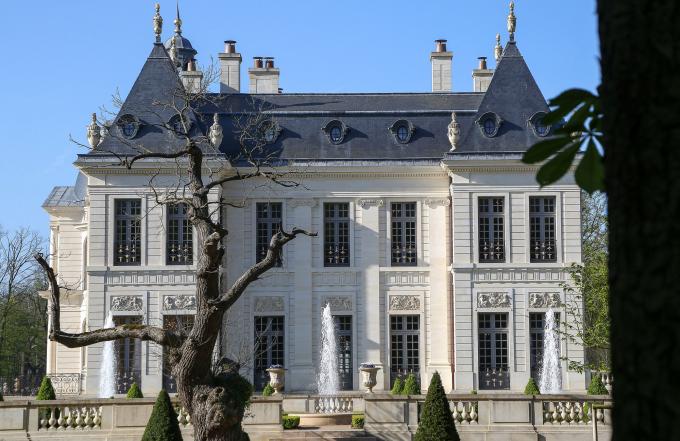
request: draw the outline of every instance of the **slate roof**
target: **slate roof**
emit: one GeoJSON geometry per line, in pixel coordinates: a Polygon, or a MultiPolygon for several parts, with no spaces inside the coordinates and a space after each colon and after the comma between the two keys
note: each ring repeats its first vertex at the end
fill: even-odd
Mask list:
{"type": "Polygon", "coordinates": [[[86,194],[86,190],[87,180],[84,174],[79,173],[74,186],[55,186],[49,195],[42,205],[43,208],[66,207],[83,207],[86,194]]]}

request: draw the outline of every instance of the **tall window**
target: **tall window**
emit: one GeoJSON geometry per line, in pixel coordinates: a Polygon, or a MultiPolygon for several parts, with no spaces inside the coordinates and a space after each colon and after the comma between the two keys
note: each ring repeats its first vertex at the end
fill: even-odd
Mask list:
{"type": "MultiPolygon", "coordinates": [[[[195,315],[165,315],[163,318],[163,328],[174,331],[180,331],[188,334],[194,325],[195,315]]],[[[170,393],[177,393],[177,385],[175,379],[172,377],[171,366],[168,354],[169,348],[163,348],[163,388],[170,393]]]]}
{"type": "Polygon", "coordinates": [[[341,390],[353,390],[353,375],[352,344],[352,316],[341,316],[337,315],[333,317],[336,329],[337,349],[338,370],[341,390]]]}
{"type": "MultiPolygon", "coordinates": [[[[279,232],[282,226],[282,203],[256,203],[256,249],[257,263],[265,258],[269,248],[269,244],[273,235],[279,232]]],[[[278,255],[276,265],[281,267],[281,257],[278,255]]]]}
{"type": "Polygon", "coordinates": [[[478,318],[478,324],[479,332],[478,336],[479,346],[479,389],[510,389],[509,374],[508,343],[508,313],[479,313],[478,318]]]}
{"type": "Polygon", "coordinates": [[[504,198],[500,197],[483,197],[478,199],[479,217],[479,262],[505,262],[505,257],[504,217],[504,198]]]}
{"type": "Polygon", "coordinates": [[[350,228],[349,203],[324,203],[324,266],[350,266],[350,228]]]}
{"type": "Polygon", "coordinates": [[[529,198],[530,216],[530,237],[531,243],[530,262],[556,262],[556,236],[555,211],[556,202],[555,197],[533,196],[529,198]]]}
{"type": "Polygon", "coordinates": [[[193,228],[188,216],[188,208],[187,204],[182,203],[178,204],[171,204],[167,206],[167,253],[166,261],[168,265],[191,265],[193,262],[193,228]]]}
{"type": "MultiPolygon", "coordinates": [[[[140,388],[142,387],[141,380],[141,360],[142,340],[134,338],[125,338],[114,341],[114,349],[116,353],[116,387],[119,394],[126,393],[132,383],[136,383],[140,388]]],[[[137,325],[142,324],[142,316],[115,316],[114,320],[115,326],[128,325],[137,325]]]]}
{"type": "Polygon", "coordinates": [[[420,327],[418,315],[394,315],[390,317],[390,367],[391,370],[390,381],[391,386],[397,378],[406,376],[410,373],[415,373],[417,378],[419,378],[419,369],[420,365],[419,354],[419,347],[420,327]]]}
{"type": "Polygon", "coordinates": [[[258,390],[262,390],[269,381],[269,376],[266,370],[273,365],[284,365],[285,360],[284,331],[284,316],[257,316],[255,322],[254,386],[258,390]]]}
{"type": "MultiPolygon", "coordinates": [[[[532,378],[538,380],[539,373],[542,365],[545,327],[545,313],[540,312],[529,313],[530,335],[530,369],[532,378]]],[[[555,313],[556,322],[559,326],[559,321],[560,317],[559,313],[555,313]]]]}
{"type": "Polygon", "coordinates": [[[141,199],[116,199],[114,205],[115,215],[114,250],[114,265],[141,265],[141,199]]]}
{"type": "Polygon", "coordinates": [[[413,266],[417,265],[416,230],[416,208],[417,204],[414,202],[400,203],[391,203],[391,236],[392,248],[391,261],[393,266],[413,266]]]}

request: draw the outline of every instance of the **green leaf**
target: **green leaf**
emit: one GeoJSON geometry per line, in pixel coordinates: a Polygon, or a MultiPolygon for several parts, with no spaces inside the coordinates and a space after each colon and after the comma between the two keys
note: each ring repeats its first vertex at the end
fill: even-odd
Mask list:
{"type": "Polygon", "coordinates": [[[572,143],[539,169],[536,178],[541,187],[552,184],[564,176],[573,162],[574,158],[580,147],[579,143],[572,143]]]}
{"type": "Polygon", "coordinates": [[[546,159],[561,149],[566,145],[572,141],[568,136],[561,136],[539,142],[535,144],[527,150],[523,156],[522,161],[527,164],[532,164],[540,162],[546,159]]]}
{"type": "Polygon", "coordinates": [[[549,101],[549,105],[552,107],[567,107],[571,106],[572,110],[581,103],[586,102],[590,102],[597,97],[585,89],[573,88],[565,91],[556,97],[549,101]]]}
{"type": "Polygon", "coordinates": [[[590,194],[599,190],[604,191],[604,168],[602,158],[593,139],[590,139],[586,150],[575,172],[576,183],[584,190],[590,194]]]}

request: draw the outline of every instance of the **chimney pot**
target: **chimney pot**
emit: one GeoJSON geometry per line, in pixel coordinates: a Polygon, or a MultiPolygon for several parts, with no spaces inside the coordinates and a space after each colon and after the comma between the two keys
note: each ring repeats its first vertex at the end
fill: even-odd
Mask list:
{"type": "Polygon", "coordinates": [[[479,63],[479,67],[477,68],[485,70],[487,69],[487,57],[478,57],[479,63]]]}
{"type": "Polygon", "coordinates": [[[253,57],[254,63],[254,68],[262,68],[263,66],[263,58],[261,57],[253,57]]]}
{"type": "Polygon", "coordinates": [[[435,40],[436,46],[436,52],[440,53],[443,52],[447,52],[447,40],[445,39],[437,39],[439,40],[435,40]]]}
{"type": "Polygon", "coordinates": [[[275,67],[274,64],[274,58],[272,57],[266,57],[264,58],[265,62],[265,68],[269,69],[273,69],[275,67]]]}
{"type": "Polygon", "coordinates": [[[223,43],[225,43],[225,53],[232,54],[236,53],[236,43],[238,43],[234,40],[227,40],[223,43]]]}
{"type": "Polygon", "coordinates": [[[218,54],[220,66],[220,92],[229,94],[236,93],[240,93],[241,88],[240,83],[240,69],[242,60],[242,56],[236,50],[236,40],[224,40],[225,52],[218,54]]]}
{"type": "Polygon", "coordinates": [[[187,71],[193,72],[196,71],[196,66],[195,61],[194,59],[190,59],[187,65],[187,71]]]}

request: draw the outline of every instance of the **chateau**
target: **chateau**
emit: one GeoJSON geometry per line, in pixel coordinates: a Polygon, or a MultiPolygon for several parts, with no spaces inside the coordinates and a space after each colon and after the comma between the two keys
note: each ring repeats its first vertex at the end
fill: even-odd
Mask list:
{"type": "MultiPolygon", "coordinates": [[[[225,288],[262,257],[273,233],[298,227],[319,233],[316,237],[299,237],[285,247],[279,265],[251,286],[226,317],[215,354],[239,361],[243,374],[260,390],[269,379],[265,369],[278,363],[286,368],[286,392],[315,392],[322,308],[329,303],[336,323],[339,368],[342,390],[360,390],[359,364],[372,363],[379,367],[377,390],[388,390],[397,377],[414,372],[425,389],[433,372],[440,372],[446,391],[522,391],[530,377],[536,378],[542,352],[545,312],[552,306],[566,323],[564,283],[569,283],[566,268],[581,261],[580,193],[571,173],[555,185],[542,189],[535,182],[536,167],[521,163],[523,152],[552,133],[542,119],[549,108],[515,41],[515,16],[509,16],[509,40],[503,46],[498,35],[493,69],[483,57],[472,73],[472,91],[452,91],[452,55],[445,40],[438,40],[429,56],[432,68],[432,93],[283,93],[279,87],[280,70],[273,59],[256,57],[247,72],[247,90],[242,89],[242,58],[235,41],[226,41],[224,52],[219,54],[219,90],[208,94],[203,105],[191,109],[190,127],[179,127],[177,114],[166,104],[178,90],[198,94],[208,73],[197,69],[197,52],[184,34],[178,12],[173,35],[163,44],[158,13],[155,19],[157,38],[118,114],[110,121],[88,126],[92,150],[76,157],[76,185],[54,188],[43,205],[50,216],[51,263],[65,286],[61,308],[62,330],[75,332],[102,328],[110,313],[116,323],[143,323],[167,327],[190,326],[195,311],[194,272],[196,241],[184,207],[157,203],[159,194],[183,186],[175,159],[140,161],[128,170],[119,159],[141,152],[171,152],[183,144],[178,131],[210,139],[216,151],[206,155],[206,175],[248,174],[253,166],[242,155],[244,126],[261,119],[262,144],[252,151],[292,185],[281,185],[259,178],[228,182],[213,189],[211,199],[229,204],[214,214],[229,231],[223,268],[225,288]]],[[[174,387],[161,346],[130,339],[115,343],[119,393],[135,380],[146,394],[174,387]]],[[[69,379],[77,394],[97,396],[103,343],[75,350],[48,342],[47,374],[69,379]]],[[[562,364],[562,384],[564,391],[583,392],[585,377],[562,364]]],[[[562,337],[560,356],[582,361],[583,349],[562,337]]]]}

